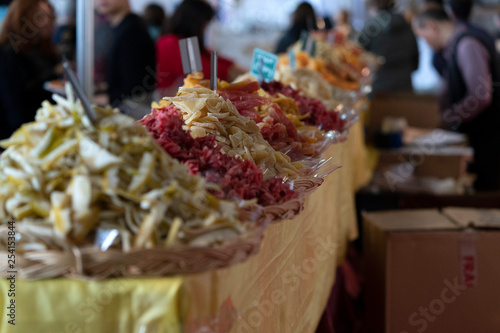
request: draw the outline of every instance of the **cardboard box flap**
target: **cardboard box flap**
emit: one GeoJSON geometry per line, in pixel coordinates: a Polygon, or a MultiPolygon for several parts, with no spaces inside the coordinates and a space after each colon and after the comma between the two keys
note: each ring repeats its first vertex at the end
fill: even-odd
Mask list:
{"type": "Polygon", "coordinates": [[[370,222],[379,228],[386,231],[420,231],[443,230],[456,230],[461,228],[456,225],[447,218],[434,209],[429,209],[427,210],[402,210],[394,211],[372,212],[363,214],[365,220],[370,222]]]}
{"type": "Polygon", "coordinates": [[[456,224],[462,228],[466,228],[470,226],[477,228],[485,228],[500,229],[500,209],[485,209],[467,208],[463,208],[449,207],[442,210],[443,214],[449,218],[456,224]]]}

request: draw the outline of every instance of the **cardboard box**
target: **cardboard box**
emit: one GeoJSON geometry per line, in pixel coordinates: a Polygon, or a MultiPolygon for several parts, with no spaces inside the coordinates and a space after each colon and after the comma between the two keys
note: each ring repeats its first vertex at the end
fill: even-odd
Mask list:
{"type": "Polygon", "coordinates": [[[450,208],[444,210],[444,215],[434,210],[395,211],[364,214],[364,251],[366,255],[366,325],[369,333],[412,333],[416,332],[441,333],[500,333],[500,212],[483,210],[450,208]],[[476,228],[467,229],[470,224],[476,228]]]}
{"type": "MultiPolygon", "coordinates": [[[[473,159],[473,150],[469,147],[433,147],[432,149],[424,147],[406,147],[394,150],[381,151],[377,170],[383,170],[395,165],[407,163],[414,167],[414,176],[419,177],[450,178],[459,179],[467,175],[467,163],[473,159]]],[[[401,177],[406,174],[403,169],[401,177]]]]}
{"type": "Polygon", "coordinates": [[[500,209],[476,209],[468,208],[443,208],[442,213],[446,216],[453,222],[459,226],[463,228],[471,227],[475,228],[499,230],[500,228],[500,209]]]}

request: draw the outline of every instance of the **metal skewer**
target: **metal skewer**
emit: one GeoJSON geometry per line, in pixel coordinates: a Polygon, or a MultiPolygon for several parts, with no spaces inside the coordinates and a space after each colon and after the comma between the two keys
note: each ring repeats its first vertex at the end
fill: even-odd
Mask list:
{"type": "Polygon", "coordinates": [[[71,68],[69,62],[65,58],[63,64],[65,74],[69,80],[78,98],[81,102],[84,110],[86,114],[89,118],[93,124],[94,124],[97,119],[97,117],[92,106],[90,101],[86,95],[75,74],[71,68]]]}
{"type": "Polygon", "coordinates": [[[217,91],[218,85],[218,61],[217,52],[215,51],[211,51],[211,69],[210,82],[210,86],[211,90],[216,91],[217,91]]]}
{"type": "Polygon", "coordinates": [[[202,66],[200,49],[199,46],[199,42],[197,37],[192,37],[188,38],[179,40],[179,45],[183,67],[183,71],[185,75],[197,72],[201,72],[203,70],[202,66]]]}

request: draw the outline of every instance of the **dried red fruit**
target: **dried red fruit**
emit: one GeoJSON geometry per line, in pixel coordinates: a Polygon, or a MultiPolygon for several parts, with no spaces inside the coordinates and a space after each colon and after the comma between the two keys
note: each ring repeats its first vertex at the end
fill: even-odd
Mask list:
{"type": "Polygon", "coordinates": [[[293,198],[295,193],[290,187],[288,183],[284,183],[278,178],[264,179],[261,169],[253,162],[223,154],[220,146],[216,146],[215,137],[208,136],[194,139],[183,127],[184,123],[179,112],[174,105],[153,110],[152,114],[148,115],[140,121],[163,148],[172,156],[188,166],[192,174],[200,174],[206,178],[207,182],[218,184],[221,190],[211,191],[217,198],[231,200],[245,200],[258,199],[258,203],[264,206],[283,203],[293,198]]]}
{"type": "Polygon", "coordinates": [[[300,95],[300,90],[295,90],[290,86],[286,86],[280,82],[274,81],[262,84],[262,89],[274,96],[280,94],[290,98],[294,99],[297,104],[302,115],[309,114],[309,117],[305,118],[303,121],[310,125],[316,126],[323,130],[327,131],[334,130],[341,131],[344,129],[345,123],[340,117],[339,112],[328,111],[325,105],[320,100],[300,95]]]}

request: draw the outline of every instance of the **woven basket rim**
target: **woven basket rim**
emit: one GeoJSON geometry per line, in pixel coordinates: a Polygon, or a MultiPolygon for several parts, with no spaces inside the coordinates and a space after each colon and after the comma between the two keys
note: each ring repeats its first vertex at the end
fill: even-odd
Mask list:
{"type": "MultiPolygon", "coordinates": [[[[154,277],[198,273],[213,269],[226,267],[243,261],[252,255],[258,252],[264,231],[270,220],[262,220],[257,223],[246,223],[251,226],[246,232],[217,246],[190,246],[184,245],[167,248],[160,247],[132,249],[126,252],[113,248],[103,251],[94,245],[88,244],[80,247],[74,246],[61,246],[41,251],[28,251],[21,253],[16,253],[16,270],[20,278],[30,280],[65,277],[70,278],[101,280],[113,277],[154,277]]],[[[26,235],[25,225],[34,223],[18,221],[16,224],[17,234],[21,236],[26,235]]],[[[54,236],[48,238],[44,235],[45,243],[61,244],[59,239],[54,236]]],[[[9,276],[7,266],[1,266],[0,271],[0,277],[9,276]]],[[[7,225],[0,225],[0,236],[9,230],[7,225]]],[[[0,255],[6,255],[8,251],[2,250],[0,255]]],[[[37,236],[37,232],[33,231],[30,236],[37,236]]]]}

